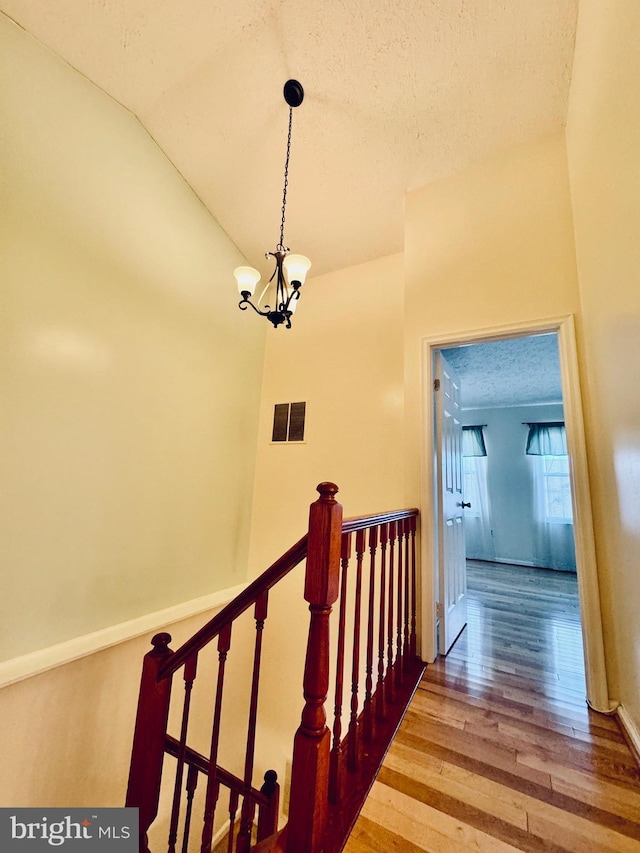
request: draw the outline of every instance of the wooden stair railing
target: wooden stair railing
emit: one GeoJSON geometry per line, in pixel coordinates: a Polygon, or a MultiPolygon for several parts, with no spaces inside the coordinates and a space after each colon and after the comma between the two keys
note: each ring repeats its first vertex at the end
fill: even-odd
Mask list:
{"type": "Polygon", "coordinates": [[[342,525],[340,561],[334,564],[340,578],[338,637],[336,647],[332,748],[330,752],[325,834],[321,846],[298,846],[298,841],[292,841],[292,811],[289,824],[286,853],[340,853],[426,667],[416,656],[417,563],[416,558],[416,533],[418,510],[411,509],[346,520],[342,525]],[[344,617],[352,610],[352,619],[344,617]]]}
{"type": "Polygon", "coordinates": [[[228,791],[228,853],[248,853],[253,850],[289,853],[339,853],[425,667],[416,658],[416,510],[405,510],[343,521],[335,484],[319,484],[320,498],[310,506],[309,533],[175,652],[168,647],[172,637],[165,633],[155,635],[143,665],[126,803],[139,809],[140,853],[149,853],[148,832],[159,811],[164,755],[172,755],[176,762],[167,845],[168,853],[195,851],[193,815],[197,786],[203,776],[204,802],[197,846],[201,853],[212,853],[215,811],[223,789],[228,791]],[[267,771],[261,790],[253,787],[260,667],[269,591],[306,557],[304,596],[309,605],[310,621],[303,684],[304,705],[300,725],[294,737],[289,821],[284,831],[278,834],[279,788],[275,771],[267,771]],[[220,731],[227,660],[234,621],[252,606],[256,629],[251,682],[243,778],[219,766],[220,731]],[[209,755],[202,755],[187,744],[192,693],[197,674],[199,653],[216,639],[218,660],[209,755]],[[184,684],[179,738],[167,733],[173,675],[181,669],[184,684]],[[330,659],[330,619],[334,603],[339,600],[337,642],[334,662],[330,659]],[[335,679],[332,728],[328,727],[325,709],[331,674],[335,679]],[[355,573],[351,566],[355,544],[355,573]]]}

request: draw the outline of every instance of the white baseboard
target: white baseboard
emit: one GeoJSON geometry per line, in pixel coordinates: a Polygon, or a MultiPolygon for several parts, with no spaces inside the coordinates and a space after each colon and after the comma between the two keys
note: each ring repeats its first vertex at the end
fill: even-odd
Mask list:
{"type": "Polygon", "coordinates": [[[0,688],[4,687],[130,640],[147,633],[153,632],[190,617],[209,610],[220,609],[246,588],[247,584],[241,584],[118,624],[0,663],[0,688]]]}
{"type": "Polygon", "coordinates": [[[486,562],[535,568],[540,568],[552,571],[556,571],[570,573],[575,573],[575,569],[557,569],[553,567],[539,565],[531,561],[493,557],[494,558],[481,558],[469,557],[468,560],[475,560],[481,562],[486,562]]]}
{"type": "Polygon", "coordinates": [[[226,820],[225,822],[218,830],[213,836],[211,846],[211,850],[214,850],[219,843],[228,835],[230,828],[230,820],[226,820]]]}
{"type": "Polygon", "coordinates": [[[640,764],[640,730],[623,705],[619,705],[616,712],[621,725],[633,751],[637,762],[640,764]]]}

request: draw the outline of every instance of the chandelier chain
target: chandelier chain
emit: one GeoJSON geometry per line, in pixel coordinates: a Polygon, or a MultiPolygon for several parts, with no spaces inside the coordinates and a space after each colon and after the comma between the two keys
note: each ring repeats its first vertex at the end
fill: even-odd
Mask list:
{"type": "Polygon", "coordinates": [[[283,199],[282,204],[282,211],[279,248],[284,250],[284,237],[285,213],[287,197],[288,177],[289,163],[291,142],[292,130],[292,121],[293,109],[290,105],[289,112],[289,119],[287,145],[286,158],[284,174],[283,199]]]}

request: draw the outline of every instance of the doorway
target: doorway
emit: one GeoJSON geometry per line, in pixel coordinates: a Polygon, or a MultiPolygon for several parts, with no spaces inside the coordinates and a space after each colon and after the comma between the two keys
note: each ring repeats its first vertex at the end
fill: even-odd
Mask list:
{"type": "Polygon", "coordinates": [[[423,433],[426,451],[422,463],[423,501],[423,522],[425,534],[423,538],[422,615],[422,655],[425,660],[433,661],[437,655],[437,604],[440,585],[437,518],[438,493],[434,448],[435,417],[433,407],[434,355],[443,350],[478,344],[542,335],[557,334],[561,383],[561,397],[564,403],[564,421],[566,425],[566,438],[571,467],[571,497],[573,505],[576,565],[583,636],[583,646],[587,687],[587,702],[597,710],[607,712],[611,710],[607,692],[602,631],[589,490],[573,318],[569,316],[540,323],[531,323],[480,331],[462,336],[456,334],[423,341],[423,433]]]}

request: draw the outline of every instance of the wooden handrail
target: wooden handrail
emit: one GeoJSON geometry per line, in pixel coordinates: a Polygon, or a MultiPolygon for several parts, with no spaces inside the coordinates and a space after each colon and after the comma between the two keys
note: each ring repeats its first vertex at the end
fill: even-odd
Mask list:
{"type": "Polygon", "coordinates": [[[352,532],[403,519],[418,516],[420,511],[416,508],[410,508],[399,510],[386,512],[369,515],[351,517],[343,521],[342,529],[343,533],[352,532]]]}
{"type": "Polygon", "coordinates": [[[258,600],[260,596],[270,589],[283,578],[306,557],[308,536],[306,533],[301,539],[261,575],[252,582],[232,601],[173,653],[172,657],[160,669],[159,678],[167,678],[180,668],[191,657],[219,635],[221,630],[236,619],[258,600]]]}

